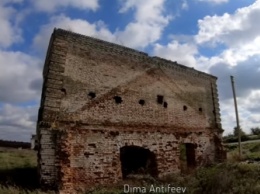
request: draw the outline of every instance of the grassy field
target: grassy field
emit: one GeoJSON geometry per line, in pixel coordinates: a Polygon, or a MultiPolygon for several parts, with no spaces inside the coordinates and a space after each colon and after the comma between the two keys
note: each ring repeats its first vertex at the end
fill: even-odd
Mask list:
{"type": "MultiPolygon", "coordinates": [[[[173,186],[186,187],[187,191],[184,193],[203,194],[260,194],[260,165],[256,164],[238,163],[237,145],[231,145],[226,147],[229,150],[228,155],[228,162],[205,168],[201,168],[189,174],[181,175],[171,175],[159,180],[156,180],[150,177],[142,177],[131,179],[126,182],[122,182],[110,187],[97,188],[92,192],[88,192],[94,194],[123,194],[123,185],[127,183],[134,186],[143,186],[148,188],[151,184],[159,186],[170,184],[173,186]]],[[[37,182],[36,156],[36,152],[31,150],[22,150],[6,148],[0,148],[0,194],[53,194],[53,191],[45,192],[41,191],[37,182]]],[[[256,159],[260,158],[260,143],[256,143],[252,144],[248,144],[243,146],[243,153],[244,159],[256,159]]]]}
{"type": "MultiPolygon", "coordinates": [[[[260,142],[256,142],[254,143],[250,143],[242,144],[242,159],[245,160],[253,160],[260,161],[260,142]]],[[[236,145],[230,144],[232,145],[226,145],[226,147],[228,151],[228,156],[227,154],[228,160],[229,161],[234,162],[239,160],[238,147],[237,143],[236,145]]]]}
{"type": "Polygon", "coordinates": [[[42,193],[38,189],[39,185],[37,181],[37,172],[36,163],[37,161],[36,152],[32,150],[22,150],[10,148],[0,148],[0,194],[23,194],[38,193],[42,193]]]}

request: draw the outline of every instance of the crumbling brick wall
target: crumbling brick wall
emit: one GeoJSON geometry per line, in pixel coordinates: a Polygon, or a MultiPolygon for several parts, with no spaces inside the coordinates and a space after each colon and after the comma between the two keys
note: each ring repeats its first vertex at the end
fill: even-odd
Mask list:
{"type": "Polygon", "coordinates": [[[42,185],[68,191],[85,190],[95,185],[115,183],[123,177],[120,150],[125,146],[136,146],[148,149],[155,157],[153,162],[156,163],[156,176],[160,177],[167,174],[180,171],[180,144],[187,143],[194,145],[194,158],[197,166],[220,161],[223,157],[221,139],[222,130],[220,120],[220,114],[216,81],[216,77],[158,57],[151,57],[144,53],[128,48],[89,37],[59,29],[55,29],[51,37],[43,73],[44,80],[41,105],[39,111],[37,133],[39,141],[38,166],[42,185]]]}

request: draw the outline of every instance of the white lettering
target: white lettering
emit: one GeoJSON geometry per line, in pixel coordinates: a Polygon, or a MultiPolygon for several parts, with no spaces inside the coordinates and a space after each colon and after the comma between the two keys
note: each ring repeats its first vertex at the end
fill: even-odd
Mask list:
{"type": "Polygon", "coordinates": [[[161,193],[161,191],[160,187],[156,187],[155,190],[157,193],[161,193]]]}
{"type": "Polygon", "coordinates": [[[181,187],[177,187],[175,188],[177,193],[181,193],[181,189],[183,189],[181,187]]]}
{"type": "Polygon", "coordinates": [[[146,188],[144,187],[133,187],[133,188],[132,192],[135,193],[139,193],[137,192],[141,193],[139,192],[143,193],[146,193],[146,188]]]}
{"type": "Polygon", "coordinates": [[[155,192],[155,189],[153,185],[151,185],[149,192],[152,193],[150,192],[155,192]]]}
{"type": "Polygon", "coordinates": [[[124,186],[124,193],[129,193],[130,189],[130,186],[126,184],[124,186]]]}
{"type": "MultiPolygon", "coordinates": [[[[149,189],[148,193],[170,193],[185,193],[187,188],[185,187],[174,187],[169,184],[167,185],[157,186],[151,185],[149,189]]],[[[124,186],[124,193],[133,193],[131,194],[138,193],[147,193],[147,191],[146,187],[131,187],[130,185],[126,184],[124,186]]]]}
{"type": "Polygon", "coordinates": [[[131,187],[130,185],[126,184],[124,186],[124,193],[146,193],[146,187],[131,187]]]}
{"type": "Polygon", "coordinates": [[[186,191],[186,187],[183,187],[181,188],[183,193],[187,192],[186,191]]]}

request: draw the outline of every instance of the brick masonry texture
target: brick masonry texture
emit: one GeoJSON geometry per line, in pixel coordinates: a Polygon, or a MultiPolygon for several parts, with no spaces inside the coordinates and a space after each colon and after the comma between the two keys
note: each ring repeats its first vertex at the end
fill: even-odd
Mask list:
{"type": "Polygon", "coordinates": [[[55,29],[51,37],[43,72],[44,81],[38,119],[37,134],[39,140],[38,163],[40,180],[43,187],[58,189],[63,193],[74,193],[91,189],[94,185],[115,183],[122,179],[122,164],[120,158],[120,148],[133,145],[148,149],[155,154],[157,177],[180,171],[180,144],[190,143],[195,146],[195,154],[196,166],[200,166],[221,161],[225,158],[221,139],[222,131],[216,81],[216,77],[159,57],[151,57],[144,53],[125,47],[60,29],[55,29]]]}

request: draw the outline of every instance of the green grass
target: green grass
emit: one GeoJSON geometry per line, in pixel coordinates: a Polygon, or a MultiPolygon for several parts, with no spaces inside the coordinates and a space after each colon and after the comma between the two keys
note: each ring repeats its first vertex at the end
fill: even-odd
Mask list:
{"type": "Polygon", "coordinates": [[[197,185],[198,190],[202,193],[213,193],[217,194],[223,193],[232,194],[239,193],[243,194],[248,193],[255,194],[260,193],[260,166],[255,164],[241,164],[228,163],[224,164],[220,164],[210,168],[203,168],[198,170],[196,174],[196,178],[199,182],[199,185],[197,185]]]}
{"type": "Polygon", "coordinates": [[[39,190],[39,185],[38,183],[36,161],[37,163],[37,155],[35,151],[31,150],[21,150],[9,148],[0,148],[0,194],[28,194],[37,193],[41,194],[44,193],[39,190]]]}
{"type": "MultiPolygon", "coordinates": [[[[260,142],[254,142],[256,143],[252,143],[242,144],[242,159],[245,160],[256,160],[260,161],[260,142]]],[[[226,145],[226,146],[228,153],[228,160],[234,162],[239,160],[239,158],[238,145],[226,145]]]]}
{"type": "Polygon", "coordinates": [[[37,158],[36,153],[35,151],[31,150],[22,150],[7,148],[0,148],[0,162],[1,160],[0,166],[0,170],[5,170],[17,168],[36,167],[37,158]]]}
{"type": "MultiPolygon", "coordinates": [[[[187,187],[187,194],[260,194],[260,165],[239,163],[234,160],[231,156],[237,153],[237,146],[232,145],[227,147],[229,151],[229,162],[224,163],[205,168],[201,168],[189,174],[185,174],[181,175],[177,174],[173,174],[165,177],[159,180],[147,176],[130,179],[126,181],[122,181],[115,185],[109,186],[96,187],[92,192],[88,192],[88,194],[123,194],[123,187],[125,183],[135,186],[144,186],[148,188],[152,184],[158,186],[169,184],[181,187],[187,187]]],[[[36,160],[37,162],[36,152],[31,150],[26,150],[8,149],[0,148],[0,194],[52,194],[55,192],[44,192],[40,190],[37,180],[37,175],[36,160]]],[[[246,158],[257,158],[259,155],[260,144],[258,143],[249,144],[243,145],[243,151],[246,158]]]]}

